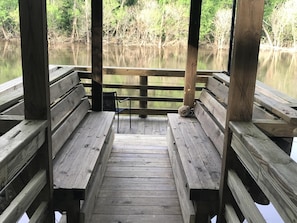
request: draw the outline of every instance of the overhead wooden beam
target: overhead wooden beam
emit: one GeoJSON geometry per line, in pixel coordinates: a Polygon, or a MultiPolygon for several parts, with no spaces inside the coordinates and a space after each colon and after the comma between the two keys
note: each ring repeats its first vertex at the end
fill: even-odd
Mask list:
{"type": "Polygon", "coordinates": [[[197,70],[198,50],[199,40],[200,26],[201,14],[202,0],[191,0],[190,18],[189,27],[188,38],[187,61],[185,73],[184,88],[184,99],[183,103],[188,106],[193,107],[194,103],[195,96],[196,76],[197,70]]]}
{"type": "Polygon", "coordinates": [[[102,49],[102,45],[103,15],[103,1],[101,0],[92,0],[91,5],[91,10],[92,24],[91,28],[92,32],[92,109],[96,111],[101,111],[103,108],[103,95],[102,91],[103,87],[102,88],[103,80],[103,76],[102,49]]]}
{"type": "Polygon", "coordinates": [[[229,90],[225,133],[223,159],[220,192],[220,208],[218,218],[218,222],[224,222],[223,218],[225,205],[229,195],[227,187],[227,172],[235,158],[234,153],[231,147],[231,135],[229,127],[229,121],[251,121],[252,119],[254,97],[256,81],[259,49],[261,36],[264,7],[264,0],[240,0],[237,5],[236,19],[234,39],[234,48],[232,56],[231,69],[231,76],[229,90]]]}
{"type": "MultiPolygon", "coordinates": [[[[21,44],[22,66],[23,74],[24,96],[25,119],[40,120],[45,120],[47,123],[45,142],[40,149],[37,157],[38,161],[38,168],[45,169],[47,174],[47,183],[43,195],[41,199],[49,203],[49,211],[48,222],[54,222],[54,215],[52,206],[53,190],[53,172],[51,154],[51,135],[50,112],[49,74],[48,55],[47,32],[46,0],[19,0],[21,44]]],[[[33,171],[37,171],[36,169],[32,170],[33,171]]]]}

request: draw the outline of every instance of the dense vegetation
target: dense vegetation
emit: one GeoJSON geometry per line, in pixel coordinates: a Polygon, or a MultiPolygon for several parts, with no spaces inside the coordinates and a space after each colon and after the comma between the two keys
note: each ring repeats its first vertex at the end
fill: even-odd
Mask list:
{"type": "MultiPolygon", "coordinates": [[[[109,43],[114,43],[128,45],[128,44],[157,45],[161,46],[186,43],[187,38],[189,14],[190,0],[103,0],[104,4],[104,25],[103,29],[104,35],[104,40],[109,43]]],[[[90,38],[90,0],[48,0],[47,6],[49,38],[50,42],[63,42],[68,41],[73,42],[77,41],[88,42],[90,38]]],[[[263,26],[263,42],[268,44],[272,47],[292,47],[297,48],[297,5],[294,0],[265,0],[265,12],[263,26]]],[[[228,44],[228,38],[230,26],[232,4],[233,0],[203,0],[201,31],[200,39],[201,43],[210,44],[215,47],[221,48],[228,44]]],[[[0,38],[8,40],[19,36],[18,25],[18,2],[14,0],[0,1],[0,38]]]]}

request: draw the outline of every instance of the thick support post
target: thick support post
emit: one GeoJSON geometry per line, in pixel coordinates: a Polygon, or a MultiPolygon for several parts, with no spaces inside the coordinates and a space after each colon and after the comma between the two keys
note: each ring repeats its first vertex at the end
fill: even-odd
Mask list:
{"type": "Polygon", "coordinates": [[[49,211],[49,215],[47,218],[47,222],[54,222],[53,203],[53,175],[52,160],[51,137],[50,97],[49,90],[49,78],[48,55],[47,32],[46,0],[19,0],[20,21],[22,65],[23,74],[24,94],[25,118],[27,119],[40,120],[47,120],[46,137],[45,142],[39,150],[37,159],[39,167],[31,171],[37,171],[38,168],[45,169],[47,172],[47,183],[43,191],[44,191],[40,199],[48,202],[49,211]]]}
{"type": "Polygon", "coordinates": [[[183,103],[188,106],[193,107],[195,98],[196,77],[197,69],[198,52],[199,38],[200,28],[201,12],[202,0],[191,0],[190,18],[189,27],[187,57],[187,61],[185,74],[184,93],[184,98],[183,103]]]}
{"type": "Polygon", "coordinates": [[[231,147],[231,138],[232,136],[229,127],[229,121],[251,121],[252,119],[254,96],[256,81],[259,49],[262,29],[262,25],[264,6],[264,0],[253,1],[247,0],[242,0],[238,2],[236,18],[234,42],[234,48],[232,56],[231,69],[231,76],[229,90],[227,115],[226,120],[223,160],[222,168],[221,185],[219,193],[220,199],[220,208],[218,218],[218,222],[225,222],[224,217],[224,211],[226,202],[230,201],[230,194],[227,187],[227,175],[228,169],[232,167],[232,163],[234,163],[234,152],[231,147]]]}
{"type": "Polygon", "coordinates": [[[67,223],[79,223],[80,221],[80,201],[78,200],[72,200],[68,207],[67,211],[66,215],[67,213],[67,223]]]}
{"type": "Polygon", "coordinates": [[[102,0],[92,0],[91,5],[92,28],[91,26],[92,34],[92,109],[95,111],[102,111],[103,109],[103,95],[102,91],[103,79],[103,74],[102,51],[102,43],[103,15],[103,4],[102,0]]]}
{"type": "MultiPolygon", "coordinates": [[[[140,92],[140,96],[143,97],[147,97],[148,95],[147,87],[148,81],[148,77],[146,76],[140,76],[140,87],[141,85],[140,92]]],[[[140,109],[146,109],[147,107],[147,101],[141,100],[140,99],[139,104],[140,109]]],[[[145,118],[148,116],[145,114],[140,114],[139,117],[141,118],[145,118]]]]}

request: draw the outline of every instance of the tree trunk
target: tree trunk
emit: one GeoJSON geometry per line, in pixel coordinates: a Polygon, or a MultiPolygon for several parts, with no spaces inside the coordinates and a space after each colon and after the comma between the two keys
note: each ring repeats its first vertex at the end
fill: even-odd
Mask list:
{"type": "Polygon", "coordinates": [[[273,47],[273,43],[268,31],[265,26],[263,22],[262,28],[263,26],[263,30],[267,38],[268,42],[271,47],[273,47]]]}
{"type": "Polygon", "coordinates": [[[8,34],[6,32],[3,26],[1,27],[2,31],[2,32],[4,36],[5,41],[6,40],[9,40],[8,34]]]}
{"type": "MultiPolygon", "coordinates": [[[[75,13],[74,16],[72,26],[71,42],[73,42],[78,39],[78,35],[77,20],[77,16],[75,13]]],[[[77,4],[76,0],[75,0],[73,4],[73,12],[77,11],[76,10],[76,6],[77,8],[76,4],[77,4]]]]}
{"type": "Polygon", "coordinates": [[[85,20],[86,36],[86,41],[88,45],[90,43],[90,39],[89,26],[89,5],[88,1],[90,0],[85,0],[85,20]]]}

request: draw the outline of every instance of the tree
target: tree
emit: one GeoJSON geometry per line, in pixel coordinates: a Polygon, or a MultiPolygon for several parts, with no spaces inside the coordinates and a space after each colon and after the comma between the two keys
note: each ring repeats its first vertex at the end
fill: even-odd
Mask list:
{"type": "Polygon", "coordinates": [[[297,8],[295,0],[290,0],[278,5],[272,12],[270,21],[271,23],[271,30],[273,38],[273,41],[274,47],[279,48],[279,47],[288,46],[290,45],[296,47],[297,45],[297,8]]]}
{"type": "Polygon", "coordinates": [[[214,32],[214,41],[218,49],[222,49],[229,43],[230,33],[230,23],[232,16],[232,10],[230,9],[219,9],[216,14],[214,23],[215,27],[214,32]]]}
{"type": "Polygon", "coordinates": [[[5,40],[9,40],[10,38],[14,36],[14,34],[18,32],[18,23],[19,25],[18,18],[18,5],[17,1],[9,0],[5,1],[0,1],[0,27],[2,35],[5,40]]]}

